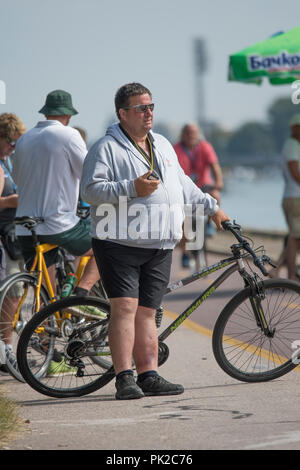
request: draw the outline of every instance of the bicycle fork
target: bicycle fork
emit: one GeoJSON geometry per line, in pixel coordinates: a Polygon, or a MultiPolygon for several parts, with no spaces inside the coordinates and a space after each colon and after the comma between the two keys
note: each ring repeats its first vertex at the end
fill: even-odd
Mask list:
{"type": "Polygon", "coordinates": [[[245,282],[245,285],[251,289],[251,296],[249,296],[251,305],[255,318],[257,326],[260,328],[264,335],[270,338],[273,338],[275,333],[275,328],[270,328],[267,321],[262,304],[262,302],[265,298],[264,286],[263,283],[258,283],[256,275],[253,277],[248,274],[244,267],[242,260],[238,260],[239,267],[239,271],[245,282]]]}

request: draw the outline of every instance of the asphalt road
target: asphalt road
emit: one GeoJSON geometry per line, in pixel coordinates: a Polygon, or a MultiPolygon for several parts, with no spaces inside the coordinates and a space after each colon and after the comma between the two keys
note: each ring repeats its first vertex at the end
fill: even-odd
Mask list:
{"type": "MultiPolygon", "coordinates": [[[[116,401],[114,397],[115,390],[114,381],[93,394],[74,399],[54,399],[40,394],[9,376],[0,376],[0,384],[5,384],[8,397],[17,401],[20,406],[19,412],[24,421],[24,429],[7,447],[13,450],[107,450],[111,459],[119,457],[118,451],[126,451],[129,456],[142,449],[165,453],[178,450],[186,455],[195,450],[251,450],[300,449],[300,414],[298,406],[300,375],[295,371],[275,381],[259,384],[248,384],[236,381],[228,376],[218,367],[213,356],[211,345],[210,330],[222,306],[239,286],[237,278],[221,288],[219,295],[208,300],[202,313],[194,312],[188,327],[183,325],[166,340],[170,350],[170,358],[160,369],[160,373],[169,380],[182,383],[186,389],[183,395],[168,397],[149,397],[132,401],[116,401]],[[199,324],[206,327],[204,331],[199,324]]],[[[181,297],[174,298],[175,293],[165,303],[165,309],[178,312],[200,288],[192,284],[182,290],[181,297]]],[[[172,277],[181,278],[180,267],[174,263],[172,277]]],[[[172,314],[166,313],[163,322],[163,327],[169,322],[172,314]]]]}

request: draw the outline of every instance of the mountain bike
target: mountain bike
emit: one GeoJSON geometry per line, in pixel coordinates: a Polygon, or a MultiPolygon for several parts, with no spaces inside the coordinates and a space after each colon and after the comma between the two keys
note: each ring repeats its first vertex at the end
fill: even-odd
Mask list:
{"type": "MultiPolygon", "coordinates": [[[[171,323],[158,336],[159,347],[158,362],[160,367],[169,357],[169,349],[165,341],[191,314],[216,292],[217,288],[234,273],[238,272],[244,285],[242,289],[230,300],[220,313],[213,330],[212,345],[215,358],[220,367],[233,378],[247,382],[263,382],[277,378],[297,367],[300,350],[295,351],[294,346],[300,334],[300,284],[284,279],[275,279],[263,280],[258,272],[267,277],[266,263],[274,266],[262,247],[255,249],[249,244],[249,239],[242,236],[241,228],[237,223],[224,222],[223,228],[230,231],[237,240],[231,247],[231,256],[183,279],[173,283],[167,289],[166,294],[170,294],[176,290],[188,284],[202,279],[210,274],[223,270],[221,274],[171,323]]],[[[27,383],[37,391],[48,396],[60,398],[79,396],[94,392],[108,383],[115,375],[113,366],[106,370],[94,360],[98,357],[109,357],[110,351],[105,329],[109,321],[109,304],[98,299],[74,297],[48,305],[32,318],[25,327],[18,342],[17,357],[20,370],[27,383]],[[49,359],[38,345],[44,341],[56,347],[74,369],[71,375],[52,378],[43,374],[44,363],[49,359]],[[70,308],[82,306],[94,306],[108,315],[104,320],[91,319],[83,324],[75,324],[66,332],[64,328],[64,319],[70,308]]]]}
{"type": "MultiPolygon", "coordinates": [[[[58,250],[58,258],[56,264],[56,294],[50,281],[49,275],[44,256],[48,252],[59,247],[49,244],[39,244],[36,232],[36,227],[39,223],[44,222],[42,218],[25,217],[15,218],[15,223],[24,226],[30,231],[35,249],[36,253],[33,263],[29,271],[21,272],[9,276],[0,283],[0,361],[5,364],[9,372],[19,381],[24,382],[24,380],[18,369],[15,356],[18,340],[22,330],[31,317],[39,311],[41,307],[57,300],[60,295],[63,284],[69,271],[76,272],[77,282],[79,281],[86,265],[91,257],[82,255],[76,271],[74,265],[74,259],[68,255],[66,251],[60,248],[58,250]],[[12,343],[13,349],[10,353],[10,357],[6,359],[5,348],[6,342],[12,343]]],[[[103,298],[107,298],[101,280],[93,286],[91,295],[97,296],[103,298]]]]}

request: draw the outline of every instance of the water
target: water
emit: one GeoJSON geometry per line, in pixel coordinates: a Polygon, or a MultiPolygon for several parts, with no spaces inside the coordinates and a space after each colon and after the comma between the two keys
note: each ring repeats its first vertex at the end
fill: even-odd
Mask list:
{"type": "Polygon", "coordinates": [[[250,168],[238,167],[224,178],[225,188],[222,194],[221,204],[222,208],[231,218],[244,227],[263,230],[286,231],[287,228],[281,205],[283,190],[284,185],[282,175],[279,169],[271,169],[257,170],[250,168]]]}

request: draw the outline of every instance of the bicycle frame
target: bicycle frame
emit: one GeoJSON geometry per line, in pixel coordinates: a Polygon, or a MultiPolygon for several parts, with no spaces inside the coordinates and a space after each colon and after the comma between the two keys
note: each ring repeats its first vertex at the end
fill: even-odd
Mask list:
{"type": "MultiPolygon", "coordinates": [[[[36,312],[40,311],[40,294],[43,277],[46,285],[47,290],[50,296],[50,302],[54,302],[57,300],[54,292],[48,271],[44,257],[44,254],[58,247],[52,244],[45,243],[43,244],[38,244],[35,248],[36,252],[34,260],[29,272],[31,274],[38,273],[36,291],[36,312]]],[[[76,272],[77,278],[76,285],[78,283],[90,258],[89,256],[82,256],[81,258],[76,272]]],[[[21,298],[14,316],[14,319],[12,323],[12,327],[14,328],[19,318],[19,314],[22,307],[27,296],[27,286],[21,298]]]]}
{"type": "Polygon", "coordinates": [[[37,271],[38,275],[38,280],[36,288],[36,304],[37,312],[40,308],[40,291],[43,277],[48,291],[50,295],[51,302],[56,300],[55,294],[51,283],[48,271],[44,258],[44,254],[53,249],[57,247],[57,245],[54,245],[46,243],[42,244],[36,246],[36,254],[32,265],[30,271],[30,275],[37,271]]]}
{"type": "Polygon", "coordinates": [[[77,276],[76,285],[77,285],[82,276],[84,270],[87,264],[90,259],[90,256],[81,256],[79,264],[77,268],[76,275],[77,276]]]}
{"type": "MultiPolygon", "coordinates": [[[[170,293],[197,280],[205,277],[212,273],[231,265],[228,269],[224,272],[187,307],[159,336],[158,340],[162,342],[184,322],[209,296],[213,294],[220,285],[235,272],[238,271],[244,280],[246,286],[250,286],[251,288],[255,288],[255,284],[250,276],[245,269],[243,259],[232,256],[204,269],[170,285],[166,290],[165,295],[170,293]]],[[[267,322],[266,322],[263,311],[260,305],[255,304],[253,307],[255,317],[261,327],[268,332],[267,322]]]]}

